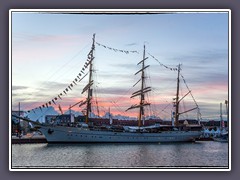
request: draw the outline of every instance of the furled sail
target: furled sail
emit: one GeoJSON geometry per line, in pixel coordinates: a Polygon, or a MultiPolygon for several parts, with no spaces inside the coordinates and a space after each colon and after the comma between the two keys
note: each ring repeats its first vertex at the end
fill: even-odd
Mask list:
{"type": "Polygon", "coordinates": [[[86,85],[83,89],[82,94],[90,88],[93,84],[93,79],[91,82],[86,85]]]}

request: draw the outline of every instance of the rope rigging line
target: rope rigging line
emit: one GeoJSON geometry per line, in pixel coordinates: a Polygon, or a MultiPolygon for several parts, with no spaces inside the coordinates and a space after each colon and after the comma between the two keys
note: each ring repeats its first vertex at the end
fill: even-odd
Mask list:
{"type": "MultiPolygon", "coordinates": [[[[117,100],[111,99],[109,99],[109,102],[114,105],[116,109],[120,112],[125,114],[125,111],[120,108],[117,104],[117,102],[121,100],[121,98],[120,96],[117,100]]],[[[123,93],[125,94],[121,96],[123,96],[127,94],[133,87],[130,88],[130,89],[125,92],[127,93],[123,93]]],[[[105,94],[106,94],[104,90],[103,91],[103,87],[102,89],[100,88],[102,93],[105,94]]],[[[104,108],[103,106],[102,108],[104,108]]]]}
{"type": "Polygon", "coordinates": [[[162,66],[166,68],[167,69],[171,70],[172,71],[176,71],[179,69],[175,68],[172,68],[168,66],[165,65],[159,61],[159,60],[149,53],[147,54],[149,55],[155,60],[162,66]]]}
{"type": "MultiPolygon", "coordinates": [[[[32,109],[25,112],[31,113],[29,112],[35,109],[39,109],[38,108],[42,110],[42,108],[44,108],[53,105],[57,105],[56,102],[56,101],[60,99],[61,100],[63,99],[60,97],[67,95],[68,91],[72,90],[73,87],[77,85],[77,83],[78,83],[88,74],[86,73],[85,75],[85,70],[91,62],[91,60],[89,56],[92,52],[93,54],[93,50],[91,49],[88,55],[88,58],[83,67],[80,71],[75,79],[59,94],[57,95],[51,100],[38,107],[32,109]]],[[[35,112],[34,110],[33,112],[35,112]]]]}
{"type": "MultiPolygon", "coordinates": [[[[182,102],[182,108],[180,105],[179,108],[182,112],[184,112],[186,111],[186,105],[183,97],[182,102]]],[[[181,83],[180,82],[181,96],[184,97],[183,92],[183,88],[181,83]]],[[[182,113],[182,117],[184,115],[185,118],[188,118],[188,113],[187,112],[183,114],[182,113]]]]}
{"type": "Polygon", "coordinates": [[[96,106],[97,112],[97,116],[100,117],[99,107],[98,102],[97,93],[96,89],[94,89],[95,99],[96,106]]]}
{"type": "MultiPolygon", "coordinates": [[[[161,111],[162,112],[166,112],[165,109],[170,105],[172,104],[170,103],[166,105],[161,111]]],[[[167,113],[169,113],[168,111],[167,113]]]]}
{"type": "MultiPolygon", "coordinates": [[[[79,54],[89,45],[87,45],[85,46],[79,51],[69,60],[64,64],[53,72],[50,76],[51,77],[46,78],[48,79],[48,82],[44,83],[39,87],[37,88],[39,89],[44,87],[46,83],[46,86],[50,79],[51,80],[54,76],[57,72],[58,72],[64,67],[71,62],[78,56],[79,56],[79,54]]],[[[30,107],[35,106],[36,103],[37,105],[36,101],[35,103],[32,103],[28,105],[26,105],[22,108],[27,109],[30,107]]],[[[61,78],[63,75],[61,75],[58,77],[51,81],[55,81],[61,78]]],[[[63,73],[64,75],[67,73],[63,73]]],[[[71,68],[69,71],[70,73],[71,68]]]]}
{"type": "MultiPolygon", "coordinates": [[[[151,102],[153,102],[149,107],[149,108],[151,115],[156,116],[154,117],[160,118],[161,116],[160,112],[158,110],[157,105],[155,99],[156,96],[160,94],[162,94],[158,92],[157,94],[157,91],[154,90],[157,88],[152,88],[152,81],[149,69],[147,72],[149,75],[149,81],[148,81],[152,90],[150,93],[149,95],[148,93],[149,102],[151,98],[151,102]]],[[[168,113],[167,111],[166,113],[168,113]]]]}
{"type": "MultiPolygon", "coordinates": [[[[80,53],[89,46],[90,43],[89,43],[85,46],[79,51],[68,61],[55,71],[48,79],[48,80],[52,78],[54,75],[55,74],[59,71],[64,67],[65,67],[71,62],[78,56],[79,56],[80,53]]],[[[64,75],[66,74],[65,72],[64,75]]]]}
{"type": "Polygon", "coordinates": [[[180,74],[183,80],[183,81],[187,88],[190,93],[190,94],[192,97],[197,107],[198,107],[198,105],[195,99],[192,94],[190,89],[187,84],[182,74],[180,74]]]}
{"type": "Polygon", "coordinates": [[[185,80],[185,79],[182,74],[180,74],[183,80],[183,81],[187,88],[190,93],[191,96],[194,102],[197,107],[198,111],[199,116],[200,114],[200,119],[202,119],[201,115],[202,117],[200,110],[200,109],[192,93],[185,80]]]}
{"type": "Polygon", "coordinates": [[[126,116],[125,110],[122,110],[122,109],[116,102],[112,101],[110,101],[117,110],[125,116],[126,116]]]}

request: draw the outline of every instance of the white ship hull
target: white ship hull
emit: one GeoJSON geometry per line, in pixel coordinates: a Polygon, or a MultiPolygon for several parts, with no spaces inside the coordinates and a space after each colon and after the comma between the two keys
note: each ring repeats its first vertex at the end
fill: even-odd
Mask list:
{"type": "Polygon", "coordinates": [[[150,143],[173,142],[184,142],[195,141],[195,139],[199,138],[202,133],[199,131],[165,131],[158,133],[131,132],[119,132],[96,130],[90,130],[86,128],[64,127],[60,126],[54,127],[47,127],[41,126],[40,130],[45,136],[48,143],[101,143],[99,142],[108,143],[150,143]]]}

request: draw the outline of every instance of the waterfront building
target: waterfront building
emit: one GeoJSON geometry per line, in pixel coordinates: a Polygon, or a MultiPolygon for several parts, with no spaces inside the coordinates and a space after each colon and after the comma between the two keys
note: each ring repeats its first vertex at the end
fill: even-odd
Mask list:
{"type": "Polygon", "coordinates": [[[65,114],[61,115],[46,115],[45,118],[45,124],[51,124],[55,123],[58,124],[56,123],[63,124],[74,123],[74,115],[72,114],[65,114]]]}

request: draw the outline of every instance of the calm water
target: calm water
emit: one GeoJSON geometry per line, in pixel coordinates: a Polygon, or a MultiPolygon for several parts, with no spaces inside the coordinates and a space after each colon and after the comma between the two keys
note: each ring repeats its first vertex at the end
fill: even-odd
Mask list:
{"type": "Polygon", "coordinates": [[[228,168],[228,143],[211,142],[182,143],[164,144],[49,144],[32,144],[12,145],[12,168],[21,168],[30,167],[34,168],[39,167],[47,167],[51,168],[60,167],[76,167],[80,168],[87,167],[106,167],[110,168],[115,167],[224,167],[228,168]]]}

